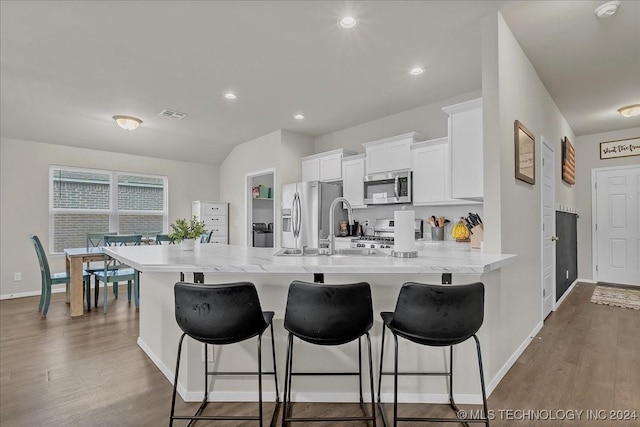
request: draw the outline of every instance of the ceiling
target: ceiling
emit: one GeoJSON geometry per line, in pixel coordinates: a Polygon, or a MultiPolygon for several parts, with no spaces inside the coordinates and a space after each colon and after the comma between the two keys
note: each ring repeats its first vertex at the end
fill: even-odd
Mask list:
{"type": "Polygon", "coordinates": [[[565,118],[578,136],[640,126],[640,118],[624,119],[615,110],[623,105],[640,103],[640,2],[623,0],[616,16],[599,21],[592,12],[602,1],[380,1],[358,2],[328,1],[127,1],[0,1],[1,68],[0,93],[0,130],[4,137],[219,165],[235,145],[283,128],[315,137],[481,88],[481,18],[500,10],[565,118]],[[141,117],[143,124],[137,131],[124,131],[116,126],[111,116],[119,114],[141,117]],[[340,15],[354,14],[359,20],[357,27],[345,31],[336,24],[340,15]],[[188,114],[181,120],[158,116],[164,108],[188,114]],[[410,76],[407,71],[418,64],[426,69],[421,76],[410,76]],[[239,97],[232,102],[222,95],[231,89],[239,97]],[[292,116],[302,112],[306,118],[299,121],[292,116]]]}

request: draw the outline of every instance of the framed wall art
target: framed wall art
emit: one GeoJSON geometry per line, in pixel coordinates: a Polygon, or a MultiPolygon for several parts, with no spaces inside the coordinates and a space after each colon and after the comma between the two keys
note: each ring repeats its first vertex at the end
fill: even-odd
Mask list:
{"type": "Polygon", "coordinates": [[[573,146],[570,142],[567,137],[562,139],[562,180],[566,182],[571,185],[575,185],[575,150],[573,146]]]}
{"type": "Polygon", "coordinates": [[[520,122],[517,119],[514,123],[515,162],[515,177],[518,179],[533,185],[535,184],[535,139],[532,133],[520,122]]]}
{"type": "Polygon", "coordinates": [[[604,142],[600,143],[600,159],[604,159],[633,156],[640,156],[640,137],[633,138],[604,142]]]}

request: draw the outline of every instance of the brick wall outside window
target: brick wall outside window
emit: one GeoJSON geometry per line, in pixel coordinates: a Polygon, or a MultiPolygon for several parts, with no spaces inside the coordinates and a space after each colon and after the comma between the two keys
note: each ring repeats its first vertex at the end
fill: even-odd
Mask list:
{"type": "Polygon", "coordinates": [[[146,235],[151,235],[162,232],[166,221],[164,201],[165,180],[161,177],[130,175],[104,171],[99,171],[53,168],[51,176],[53,181],[51,199],[54,210],[52,214],[53,235],[52,250],[57,253],[66,248],[86,247],[86,232],[95,233],[116,231],[120,234],[140,233],[146,235]],[[117,211],[91,213],[86,210],[110,210],[111,182],[118,182],[117,211]],[[118,230],[110,230],[110,215],[117,216],[113,223],[118,223],[118,230]],[[72,212],[75,210],[85,210],[84,212],[72,212]],[[131,213],[126,211],[137,211],[131,213]]]}

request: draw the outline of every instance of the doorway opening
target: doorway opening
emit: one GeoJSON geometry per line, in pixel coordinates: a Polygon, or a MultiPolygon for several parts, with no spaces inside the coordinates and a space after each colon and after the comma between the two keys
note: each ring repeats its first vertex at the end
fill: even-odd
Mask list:
{"type": "Polygon", "coordinates": [[[275,183],[275,169],[274,168],[253,172],[245,175],[245,181],[246,205],[247,209],[246,216],[246,245],[249,247],[264,247],[273,248],[275,243],[274,240],[276,224],[275,217],[276,212],[275,205],[276,194],[275,183]]]}

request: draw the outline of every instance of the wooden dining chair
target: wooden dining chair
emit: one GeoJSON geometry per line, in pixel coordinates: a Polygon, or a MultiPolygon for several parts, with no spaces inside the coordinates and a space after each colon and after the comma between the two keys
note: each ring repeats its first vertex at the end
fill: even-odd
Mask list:
{"type": "MultiPolygon", "coordinates": [[[[94,272],[95,281],[95,303],[97,307],[99,291],[99,282],[104,282],[103,310],[106,315],[107,309],[107,291],[108,283],[113,283],[113,290],[116,300],[118,297],[118,282],[127,281],[127,285],[128,301],[131,302],[131,297],[132,285],[134,292],[134,301],[136,308],[139,306],[138,279],[138,272],[134,269],[110,257],[105,257],[103,270],[94,272]]],[[[133,235],[105,235],[104,240],[105,246],[125,246],[130,245],[139,246],[143,236],[139,234],[133,235]]]]}
{"type": "MultiPolygon", "coordinates": [[[[41,274],[41,291],[38,311],[43,315],[41,316],[46,317],[50,303],[51,297],[51,289],[52,285],[65,283],[66,287],[66,292],[69,293],[70,278],[68,272],[51,273],[45,251],[39,239],[36,235],[31,235],[30,238],[35,248],[39,263],[41,274]]],[[[84,291],[87,301],[88,311],[91,307],[90,288],[90,274],[83,270],[84,291]]]]}

